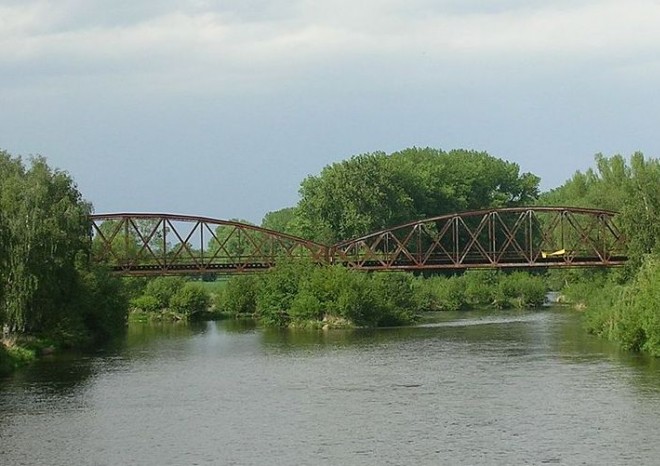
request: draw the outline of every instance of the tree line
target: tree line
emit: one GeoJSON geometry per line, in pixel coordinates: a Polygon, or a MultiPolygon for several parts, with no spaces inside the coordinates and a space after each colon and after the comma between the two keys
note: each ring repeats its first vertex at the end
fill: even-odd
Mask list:
{"type": "MultiPolygon", "coordinates": [[[[41,156],[25,161],[0,151],[0,323],[6,333],[42,335],[70,345],[111,337],[125,327],[128,306],[148,312],[172,309],[187,317],[211,308],[235,315],[250,315],[269,325],[391,325],[412,322],[425,310],[453,310],[481,304],[502,307],[537,305],[550,286],[587,308],[586,321],[590,330],[621,342],[625,347],[660,353],[660,319],[658,315],[658,267],[660,251],[660,169],[658,160],[638,153],[629,158],[597,155],[595,169],[575,173],[564,185],[545,193],[539,193],[539,176],[521,172],[519,166],[482,152],[414,147],[390,154],[379,152],[358,155],[330,165],[301,181],[299,203],[265,215],[261,226],[328,244],[419,219],[460,211],[527,205],[570,205],[618,210],[620,225],[628,240],[629,265],[621,271],[555,271],[542,276],[517,273],[470,272],[459,276],[414,276],[410,274],[364,274],[335,267],[321,268],[305,262],[284,264],[262,275],[233,277],[213,299],[204,288],[178,280],[135,281],[117,279],[90,261],[93,244],[89,216],[92,210],[67,172],[52,169],[41,156]]],[[[225,248],[239,251],[245,246],[220,227],[216,234],[225,248]]]]}

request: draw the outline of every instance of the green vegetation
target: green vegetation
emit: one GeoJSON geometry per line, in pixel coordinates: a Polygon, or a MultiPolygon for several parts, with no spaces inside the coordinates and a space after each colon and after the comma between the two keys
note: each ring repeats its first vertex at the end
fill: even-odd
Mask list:
{"type": "Polygon", "coordinates": [[[6,371],[32,359],[36,351],[24,347],[38,347],[41,340],[60,347],[80,346],[106,340],[119,333],[125,328],[127,306],[120,281],[89,261],[91,248],[90,219],[91,205],[85,201],[67,172],[51,169],[42,157],[32,158],[27,167],[21,159],[0,150],[0,327],[4,336],[0,348],[0,366],[6,371]]]}
{"type": "Polygon", "coordinates": [[[634,153],[628,161],[619,154],[608,158],[600,154],[595,157],[596,169],[591,169],[584,173],[578,172],[562,186],[539,197],[539,205],[564,205],[590,207],[618,211],[617,220],[627,239],[630,262],[627,267],[628,277],[632,276],[640,267],[644,255],[651,253],[660,254],[660,159],[645,158],[642,153],[634,153]]]}
{"type": "Polygon", "coordinates": [[[504,273],[497,271],[488,271],[472,270],[460,275],[447,277],[443,276],[437,276],[418,281],[417,286],[419,297],[422,301],[424,310],[435,311],[454,311],[486,306],[502,309],[509,308],[524,308],[540,306],[544,303],[546,294],[548,290],[544,277],[523,272],[504,273]]]}
{"type": "Polygon", "coordinates": [[[90,235],[90,204],[85,201],[67,172],[51,169],[43,158],[33,158],[27,168],[20,158],[16,158],[0,150],[0,278],[0,324],[9,335],[30,335],[52,339],[60,345],[79,345],[109,338],[125,326],[126,307],[119,281],[90,263],[91,240],[90,235]]]}
{"type": "Polygon", "coordinates": [[[539,177],[528,173],[520,174],[518,165],[491,156],[484,152],[454,150],[449,152],[428,148],[410,148],[390,155],[380,152],[364,154],[325,167],[319,176],[310,176],[301,183],[300,192],[301,198],[297,206],[267,214],[262,225],[327,244],[351,238],[410,221],[453,212],[494,207],[526,205],[534,202],[538,194],[539,177]]]}
{"type": "Polygon", "coordinates": [[[477,306],[492,306],[498,308],[521,308],[542,305],[547,290],[542,277],[519,272],[509,274],[492,271],[471,271],[455,276],[416,277],[409,273],[397,272],[370,274],[350,270],[340,266],[319,267],[309,263],[284,263],[262,275],[237,276],[230,279],[223,294],[219,296],[215,306],[236,317],[254,317],[267,325],[284,326],[389,326],[409,324],[417,320],[422,312],[466,309],[477,306]]]}
{"type": "Polygon", "coordinates": [[[0,376],[6,375],[18,368],[28,364],[36,359],[36,351],[15,344],[15,342],[0,342],[0,376]]]}
{"type": "MultiPolygon", "coordinates": [[[[26,168],[21,159],[0,151],[0,324],[7,335],[0,347],[0,373],[32,359],[43,346],[74,346],[110,338],[124,329],[129,306],[132,320],[205,318],[211,315],[251,316],[267,325],[308,327],[383,326],[410,324],[426,311],[460,310],[471,307],[518,308],[542,305],[547,289],[559,289],[568,300],[586,309],[585,320],[588,330],[620,342],[626,348],[660,355],[660,319],[658,315],[660,272],[660,162],[637,153],[630,158],[596,156],[596,169],[576,174],[561,187],[539,196],[537,176],[520,172],[518,166],[481,152],[410,148],[393,154],[376,153],[362,154],[324,168],[318,176],[310,176],[301,183],[299,204],[267,214],[261,226],[329,244],[410,221],[460,211],[533,204],[579,206],[618,210],[620,227],[628,239],[630,262],[623,271],[554,271],[541,276],[521,272],[469,271],[459,275],[419,277],[408,273],[367,274],[338,266],[322,267],[304,261],[284,262],[264,274],[236,276],[218,285],[172,277],[119,279],[89,262],[91,252],[101,244],[91,241],[90,206],[84,199],[67,173],[49,168],[43,158],[34,158],[26,168]]],[[[249,255],[254,245],[230,224],[218,227],[209,241],[208,252],[225,252],[240,256],[249,255]]],[[[116,245],[131,258],[140,256],[138,236],[149,239],[149,247],[155,251],[165,246],[174,257],[178,249],[163,244],[162,230],[149,219],[135,225],[135,241],[116,245]]],[[[117,225],[108,221],[102,226],[110,236],[117,225]]]]}
{"type": "Polygon", "coordinates": [[[130,301],[130,319],[135,321],[150,320],[184,320],[193,318],[199,315],[207,316],[211,302],[212,294],[202,282],[188,281],[181,277],[158,277],[147,281],[132,282],[132,297],[130,301]]]}
{"type": "Polygon", "coordinates": [[[660,160],[646,158],[640,153],[634,153],[629,161],[619,155],[608,157],[596,155],[596,169],[582,173],[578,172],[562,186],[541,196],[539,203],[555,205],[574,205],[603,208],[619,211],[618,221],[622,231],[627,236],[629,261],[623,271],[600,272],[586,271],[554,274],[565,283],[561,291],[572,303],[585,310],[585,325],[589,331],[618,342],[625,348],[660,355],[660,160]]]}

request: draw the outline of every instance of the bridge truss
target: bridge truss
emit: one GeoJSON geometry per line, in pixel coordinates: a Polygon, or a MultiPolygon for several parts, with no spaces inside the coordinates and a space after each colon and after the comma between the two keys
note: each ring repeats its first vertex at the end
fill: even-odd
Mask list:
{"type": "Polygon", "coordinates": [[[203,217],[169,214],[121,213],[92,215],[93,235],[92,250],[94,261],[107,263],[114,270],[126,275],[160,275],[228,273],[267,269],[273,267],[277,261],[305,258],[320,263],[327,262],[327,247],[319,244],[289,235],[247,224],[203,217]]]}
{"type": "Polygon", "coordinates": [[[428,270],[432,269],[568,267],[621,265],[626,261],[624,238],[615,222],[615,212],[590,209],[558,207],[524,207],[495,209],[451,214],[426,219],[391,228],[337,244],[331,248],[330,255],[335,263],[340,263],[352,268],[368,270],[428,270]]]}
{"type": "Polygon", "coordinates": [[[320,264],[339,264],[359,270],[417,270],[483,268],[526,268],[616,266],[625,263],[625,240],[615,221],[616,212],[591,209],[560,207],[520,207],[466,212],[433,217],[390,228],[355,239],[328,246],[271,230],[237,222],[185,215],[130,213],[92,215],[94,261],[106,263],[117,272],[128,275],[202,274],[232,273],[268,269],[283,260],[307,259],[320,264]]]}

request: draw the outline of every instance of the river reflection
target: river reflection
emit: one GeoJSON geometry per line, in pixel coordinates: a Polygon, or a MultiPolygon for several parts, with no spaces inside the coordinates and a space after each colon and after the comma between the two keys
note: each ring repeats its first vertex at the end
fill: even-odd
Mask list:
{"type": "Polygon", "coordinates": [[[69,354],[43,360],[0,382],[0,464],[60,465],[175,464],[654,464],[660,456],[657,428],[660,423],[660,367],[657,360],[619,351],[615,346],[582,332],[577,314],[556,308],[533,312],[439,314],[415,327],[369,330],[278,330],[258,328],[253,322],[229,321],[188,324],[132,325],[123,340],[94,354],[69,354]]]}

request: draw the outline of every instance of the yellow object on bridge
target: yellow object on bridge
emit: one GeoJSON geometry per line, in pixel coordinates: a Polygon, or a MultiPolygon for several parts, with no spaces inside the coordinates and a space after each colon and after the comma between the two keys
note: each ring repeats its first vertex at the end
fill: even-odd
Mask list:
{"type": "Polygon", "coordinates": [[[558,256],[562,256],[566,254],[566,250],[565,249],[561,249],[550,253],[541,251],[542,257],[543,258],[554,257],[558,256]]]}

